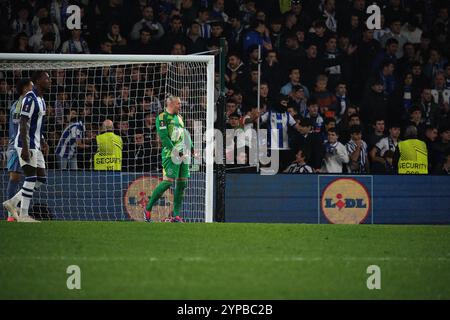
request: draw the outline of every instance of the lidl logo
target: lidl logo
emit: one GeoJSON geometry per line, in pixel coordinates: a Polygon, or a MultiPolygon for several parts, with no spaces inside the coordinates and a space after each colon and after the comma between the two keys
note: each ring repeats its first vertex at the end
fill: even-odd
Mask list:
{"type": "Polygon", "coordinates": [[[370,194],[364,185],[360,182],[351,178],[339,178],[329,183],[325,188],[322,194],[321,201],[321,208],[324,215],[330,223],[337,224],[360,224],[366,219],[370,211],[371,201],[370,194]]]}
{"type": "MultiPolygon", "coordinates": [[[[156,187],[161,181],[161,179],[157,177],[144,176],[133,181],[129,186],[125,194],[124,201],[126,211],[131,220],[144,221],[143,213],[149,198],[156,187]]],[[[152,208],[152,221],[165,221],[170,218],[173,205],[173,193],[168,189],[164,194],[152,208]]]]}

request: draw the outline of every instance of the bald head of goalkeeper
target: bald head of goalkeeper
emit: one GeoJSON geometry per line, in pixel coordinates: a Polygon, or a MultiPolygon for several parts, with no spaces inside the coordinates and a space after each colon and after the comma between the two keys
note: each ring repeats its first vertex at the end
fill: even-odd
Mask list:
{"type": "Polygon", "coordinates": [[[169,96],[166,101],[166,105],[167,105],[166,109],[168,113],[173,114],[179,114],[180,109],[181,105],[181,101],[179,97],[173,96],[169,96]]]}

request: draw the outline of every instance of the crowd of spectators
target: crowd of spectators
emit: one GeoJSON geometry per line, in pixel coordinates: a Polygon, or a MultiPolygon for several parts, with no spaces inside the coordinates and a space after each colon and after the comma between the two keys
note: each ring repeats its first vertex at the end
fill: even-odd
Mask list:
{"type": "MultiPolygon", "coordinates": [[[[360,0],[132,0],[79,0],[42,0],[14,1],[0,0],[0,50],[4,52],[25,53],[180,54],[191,54],[209,51],[217,56],[221,37],[226,38],[226,119],[228,127],[238,130],[255,126],[265,113],[265,121],[260,121],[261,128],[269,128],[279,122],[286,134],[279,146],[282,163],[281,172],[307,172],[393,173],[392,155],[407,126],[417,127],[419,138],[427,142],[430,172],[448,174],[450,166],[450,128],[449,123],[450,75],[449,1],[389,0],[370,1],[360,0]],[[376,2],[381,8],[381,29],[371,30],[366,27],[366,7],[376,2]],[[81,29],[69,31],[64,23],[67,18],[66,9],[72,3],[81,7],[81,29]],[[257,111],[258,67],[261,62],[260,111],[257,111]],[[262,47],[262,58],[258,59],[258,46],[262,47]]],[[[56,142],[61,131],[75,116],[88,119],[87,137],[93,140],[103,116],[113,114],[117,132],[128,139],[124,143],[129,153],[141,152],[147,157],[155,156],[158,144],[141,149],[141,144],[154,141],[154,118],[161,109],[161,93],[153,89],[162,87],[164,73],[161,69],[154,72],[158,78],[147,79],[149,72],[141,74],[139,68],[99,68],[94,75],[79,71],[52,70],[54,94],[50,99],[49,117],[54,120],[54,129],[49,131],[56,142]],[[140,82],[150,83],[152,87],[136,88],[140,82]],[[114,81],[122,76],[127,79],[126,83],[114,81]]],[[[0,131],[6,131],[7,97],[15,87],[5,79],[0,79],[0,131]]]]}

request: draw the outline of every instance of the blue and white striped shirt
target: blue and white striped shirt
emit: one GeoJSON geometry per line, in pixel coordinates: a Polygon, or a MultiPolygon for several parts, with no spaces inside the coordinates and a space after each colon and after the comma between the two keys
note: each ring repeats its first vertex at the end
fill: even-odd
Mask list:
{"type": "Polygon", "coordinates": [[[289,150],[289,145],[288,128],[296,125],[296,122],[292,116],[287,112],[274,112],[270,110],[262,115],[261,116],[261,123],[268,123],[268,145],[270,149],[289,150]],[[276,134],[272,134],[272,129],[275,130],[276,134]]]}
{"type": "MultiPolygon", "coordinates": [[[[38,96],[36,91],[33,87],[33,90],[27,93],[23,99],[20,114],[21,117],[27,117],[29,120],[27,124],[27,140],[29,144],[29,149],[35,149],[40,150],[41,145],[41,138],[43,135],[45,123],[44,122],[44,117],[46,113],[46,107],[45,102],[43,98],[38,96]]],[[[19,133],[17,134],[15,140],[15,147],[23,148],[23,143],[19,133]]],[[[20,122],[19,124],[18,133],[20,130],[20,122]]]]}
{"type": "Polygon", "coordinates": [[[82,122],[80,120],[79,122],[71,123],[63,132],[57,146],[55,153],[62,158],[69,159],[73,158],[76,152],[77,146],[77,141],[84,137],[85,128],[82,122]]]}
{"type": "MultiPolygon", "coordinates": [[[[362,146],[360,150],[360,154],[357,161],[358,161],[358,165],[356,169],[350,167],[351,165],[351,160],[350,162],[347,166],[348,172],[351,173],[367,173],[366,170],[366,161],[368,154],[367,146],[366,142],[362,141],[362,146]]],[[[352,140],[350,140],[346,145],[347,153],[348,151],[349,157],[355,151],[357,147],[356,143],[352,140]]]]}

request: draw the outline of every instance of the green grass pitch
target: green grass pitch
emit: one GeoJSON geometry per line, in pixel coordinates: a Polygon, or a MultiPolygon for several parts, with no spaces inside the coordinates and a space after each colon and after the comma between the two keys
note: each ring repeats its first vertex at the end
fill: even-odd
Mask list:
{"type": "Polygon", "coordinates": [[[0,299],[301,299],[450,299],[450,226],[324,225],[266,224],[172,224],[166,223],[152,224],[125,222],[46,222],[39,224],[25,224],[0,222],[0,299]],[[66,272],[68,265],[78,265],[81,270],[81,290],[68,290],[66,284],[68,276],[66,272]],[[381,290],[369,290],[366,285],[368,265],[378,265],[381,270],[381,290]]]}

